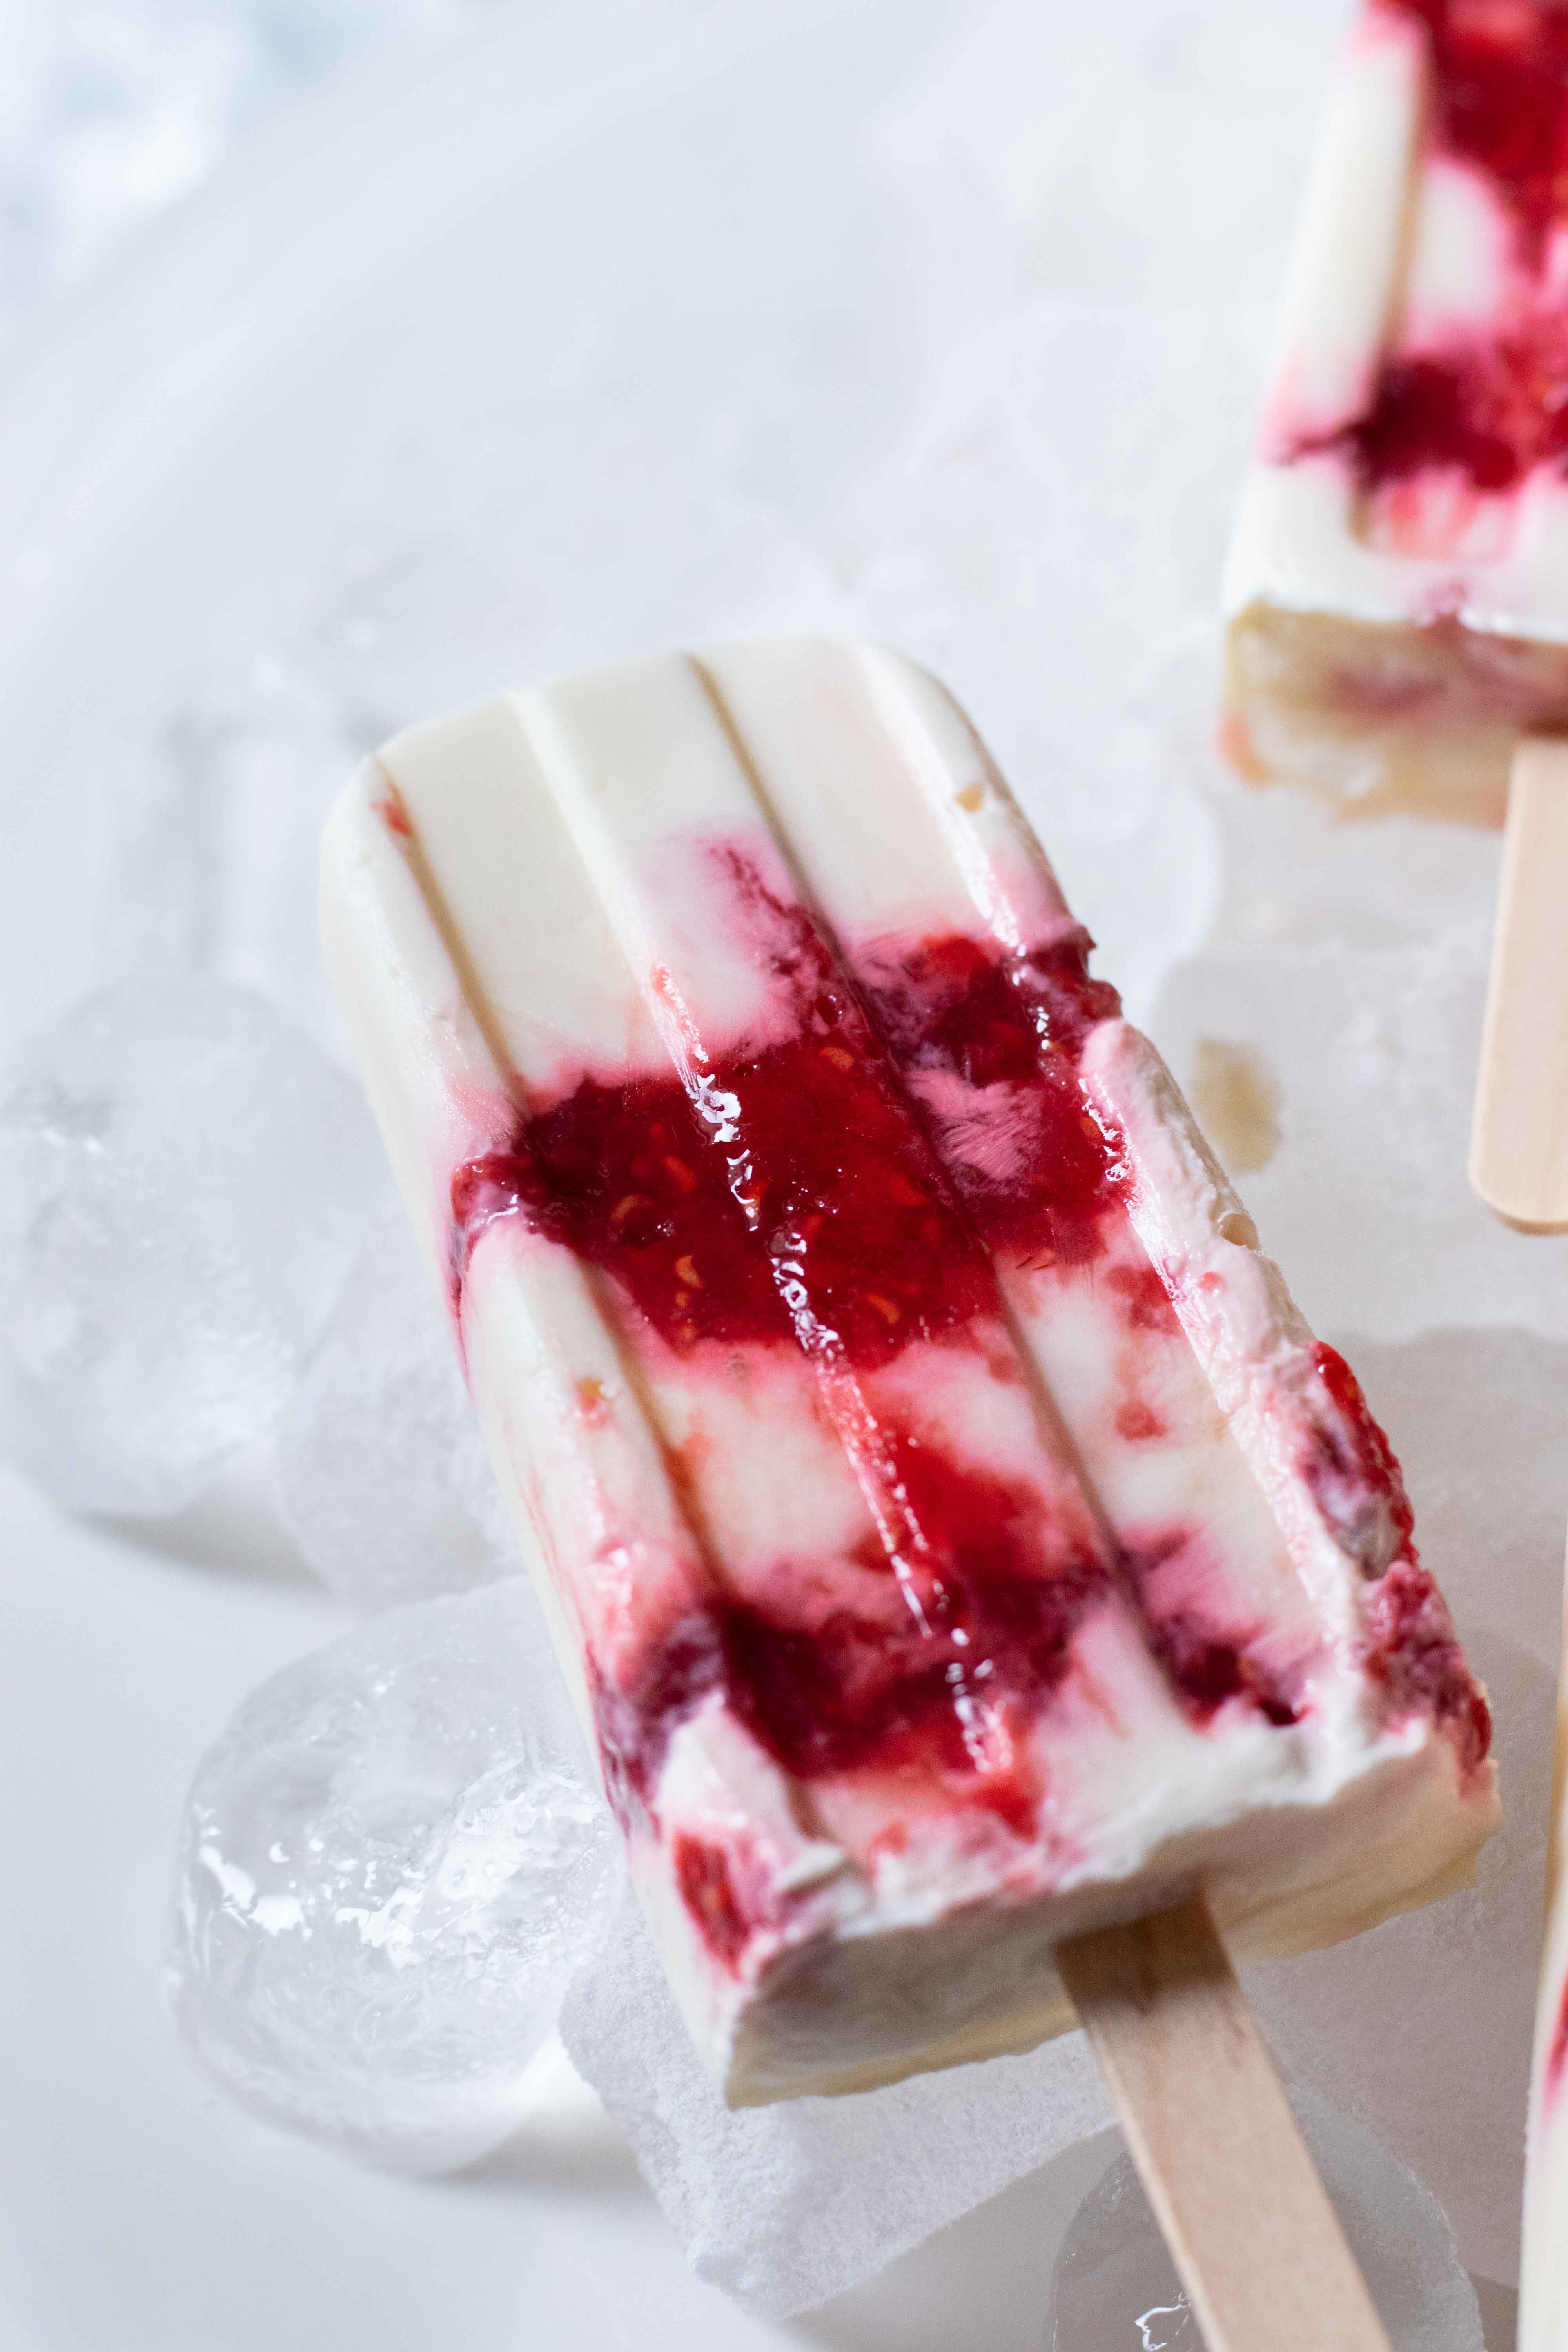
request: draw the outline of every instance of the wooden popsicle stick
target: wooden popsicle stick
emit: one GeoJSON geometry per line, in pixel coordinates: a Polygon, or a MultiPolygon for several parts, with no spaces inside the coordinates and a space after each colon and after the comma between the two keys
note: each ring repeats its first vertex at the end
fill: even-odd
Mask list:
{"type": "Polygon", "coordinates": [[[1515,751],[1510,777],[1501,880],[1469,1159],[1470,1182],[1484,1202],[1506,1222],[1524,1233],[1568,1232],[1568,737],[1526,736],[1515,751]]]}
{"type": "Polygon", "coordinates": [[[1057,1961],[1112,2096],[1130,2147],[1210,2352],[1389,2352],[1388,2339],[1292,2116],[1284,2091],[1202,1895],[1133,1923],[1096,1931],[1058,1947],[1057,1961]]]}

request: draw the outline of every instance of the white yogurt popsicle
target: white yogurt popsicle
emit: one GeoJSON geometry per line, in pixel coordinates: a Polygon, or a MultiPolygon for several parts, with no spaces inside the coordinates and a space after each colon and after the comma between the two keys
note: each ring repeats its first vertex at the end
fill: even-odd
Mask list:
{"type": "Polygon", "coordinates": [[[932,680],[883,651],[810,641],[674,656],[511,696],[400,735],[360,772],[330,819],[323,875],[327,956],[412,1216],[451,1308],[477,1408],[626,1833],[637,1885],[693,2034],[731,2104],[857,2087],[1034,2042],[1073,2021],[1051,1954],[1059,1940],[1204,1890],[1235,1948],[1282,1954],[1331,1940],[1462,1884],[1496,1814],[1486,1706],[1416,1551],[1398,1470],[1343,1361],[1313,1341],[1152,1047],[1122,1021],[1040,851],[962,714],[932,680]]]}
{"type": "Polygon", "coordinates": [[[1546,1921],[1538,1996],[1528,2118],[1518,2352],[1563,2352],[1568,2346],[1568,1816],[1563,1801],[1568,1774],[1568,1668],[1566,1664],[1559,1690],[1556,1748],[1547,1871],[1546,1921]]]}
{"type": "Polygon", "coordinates": [[[1289,281],[1259,450],[1242,499],[1226,576],[1228,749],[1244,772],[1289,779],[1370,810],[1405,805],[1495,824],[1502,815],[1509,761],[1520,731],[1568,726],[1568,12],[1555,0],[1366,0],[1342,64],[1289,281]]]}

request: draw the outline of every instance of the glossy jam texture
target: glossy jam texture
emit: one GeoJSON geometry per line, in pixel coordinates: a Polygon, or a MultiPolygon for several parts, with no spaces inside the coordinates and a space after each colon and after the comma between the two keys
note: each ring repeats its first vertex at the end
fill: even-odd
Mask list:
{"type": "Polygon", "coordinates": [[[793,1265],[817,1324],[854,1365],[877,1364],[916,1336],[933,1337],[995,1307],[993,1273],[922,1137],[893,1097],[842,1003],[822,990],[798,1034],[751,1056],[728,1057],[713,1070],[713,1087],[738,1103],[746,1139],[743,1157],[710,1141],[677,1077],[612,1087],[584,1076],[569,1097],[522,1120],[508,1148],[460,1170],[452,1192],[455,1221],[470,1244],[490,1217],[520,1205],[534,1227],[609,1273],[668,1347],[683,1351],[710,1339],[735,1345],[789,1341],[793,1265]]]}
{"type": "MultiPolygon", "coordinates": [[[[1005,1245],[1026,1263],[1091,1260],[1098,1221],[1114,1204],[1121,1164],[1114,1139],[1090,1117],[1073,1058],[1093,1022],[1117,1011],[1114,991],[1089,978],[1081,937],[1008,971],[972,940],[945,935],[884,950],[858,988],[803,908],[782,900],[735,851],[721,850],[756,958],[783,985],[795,1015],[793,1034],[714,1059],[696,1103],[675,1075],[611,1084],[593,1076],[520,1118],[505,1146],[459,1168],[452,1183],[455,1283],[490,1222],[514,1214],[611,1277],[629,1326],[681,1358],[716,1349],[804,1352],[837,1370],[872,1377],[915,1341],[976,1351],[989,1378],[1016,1379],[991,1249],[1005,1245]],[[935,1070],[984,1089],[1006,1143],[956,1164],[938,1152],[906,1082],[935,1070]]],[[[1018,1755],[1027,1721],[1058,1685],[1082,1614],[1107,1596],[1115,1570],[1092,1527],[1058,1524],[1035,1485],[963,1462],[884,1398],[876,1402],[872,1472],[884,1496],[881,1535],[860,1545],[849,1566],[898,1578],[907,1607],[869,1616],[847,1602],[809,1630],[717,1589],[709,1607],[653,1639],[636,1671],[595,1693],[608,1781],[625,1809],[647,1801],[673,1728],[718,1688],[763,1747],[800,1780],[865,1770],[936,1778],[1024,1832],[1039,1799],[1018,1755]]],[[[1184,1625],[1168,1637],[1173,1675],[1186,1674],[1200,1715],[1248,1686],[1236,1647],[1184,1625]]],[[[1127,1297],[1129,1317],[1152,1312],[1149,1301],[1127,1297]]]]}
{"type": "MultiPolygon", "coordinates": [[[[1030,1265],[1086,1263],[1097,1255],[1101,1217],[1123,1174],[1118,1141],[1094,1114],[1079,1079],[1076,1058],[1091,1026],[1121,1012],[1114,988],[1088,975],[1089,939],[1082,931],[1007,964],[967,936],[946,936],[859,952],[855,973],[900,1075],[926,1107],[964,1208],[988,1245],[1030,1265]],[[961,1126],[942,1121],[941,1080],[960,1080],[964,1090],[961,1126]],[[976,1096],[984,1097],[980,1118],[973,1116],[976,1096]]],[[[1169,1315],[1169,1304],[1156,1277],[1160,1308],[1169,1315]]]]}
{"type": "Polygon", "coordinates": [[[567,1097],[521,1119],[505,1149],[463,1165],[452,1182],[456,1279],[489,1219],[521,1210],[536,1228],[610,1274],[668,1347],[785,1340],[791,1325],[786,1261],[807,1270],[816,1315],[855,1364],[880,1361],[915,1338],[961,1325],[996,1304],[993,1272],[975,1234],[1032,1264],[1089,1261],[1119,1171],[1118,1153],[1087,1103],[1073,1059],[1091,1022],[1119,1010],[1113,989],[1088,978],[1082,940],[1028,960],[1016,978],[971,939],[950,935],[879,956],[867,976],[870,1023],[842,979],[828,970],[802,999],[798,1034],[755,1055],[725,1057],[712,1072],[715,1092],[734,1098],[746,1139],[744,1157],[712,1142],[677,1077],[611,1085],[585,1076],[567,1097]],[[992,1093],[989,1119],[972,1153],[942,1166],[888,1081],[888,1056],[905,1076],[944,1070],[992,1093]]]}
{"type": "Polygon", "coordinates": [[[1395,339],[1365,413],[1332,435],[1293,443],[1287,455],[1339,449],[1368,493],[1434,471],[1458,477],[1480,494],[1507,494],[1538,467],[1568,463],[1568,325],[1560,268],[1550,267],[1554,243],[1568,226],[1568,12],[1543,0],[1374,0],[1378,8],[1420,21],[1428,41],[1431,68],[1427,154],[1464,165],[1484,181],[1510,230],[1515,283],[1502,311],[1485,331],[1457,331],[1413,347],[1395,339]]]}

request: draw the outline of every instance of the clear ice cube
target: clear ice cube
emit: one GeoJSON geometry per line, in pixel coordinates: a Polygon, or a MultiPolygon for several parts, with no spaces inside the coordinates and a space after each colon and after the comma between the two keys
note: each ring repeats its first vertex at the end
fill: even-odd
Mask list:
{"type": "Polygon", "coordinates": [[[0,1084],[0,1443],[48,1492],[70,1505],[113,1513],[169,1514],[190,1501],[225,1461],[271,1427],[285,1404],[386,1179],[360,1089],[260,994],[210,982],[135,982],[87,998],[21,1052],[0,1084]]]}
{"type": "Polygon", "coordinates": [[[518,1574],[518,1546],[483,1447],[447,1319],[400,1209],[374,1225],[335,1304],[325,1331],[279,1426],[275,1468],[282,1515],[310,1565],[353,1607],[371,1611],[518,1574]]]}
{"type": "Polygon", "coordinates": [[[567,2053],[629,2136],[637,2161],[700,2275],[725,2288],[747,2309],[783,2316],[811,2307],[843,2291],[1110,2120],[1110,2107],[1081,2033],[1066,2036],[1030,2054],[945,2070],[853,2096],[801,2098],[762,2108],[729,2111],[698,2057],[636,1906],[628,1902],[605,1947],[573,1983],[561,2021],[567,2053]]]}
{"type": "Polygon", "coordinates": [[[205,2071],[253,2111],[390,2169],[427,2174],[468,2163],[507,2136],[526,2110],[528,2070],[554,2026],[565,1984],[613,1912],[625,1876],[619,1840],[592,1775],[537,1602],[522,1580],[396,1610],[276,1675],[246,1702],[198,1769],[181,1833],[170,1964],[174,2014],[205,2071]]]}

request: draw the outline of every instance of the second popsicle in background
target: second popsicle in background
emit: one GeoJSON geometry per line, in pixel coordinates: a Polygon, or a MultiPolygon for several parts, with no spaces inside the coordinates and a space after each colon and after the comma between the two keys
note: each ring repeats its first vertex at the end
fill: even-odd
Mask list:
{"type": "MultiPolygon", "coordinates": [[[[1365,813],[1413,812],[1508,826],[1470,1160],[1476,1191],[1512,1224],[1539,1233],[1568,1226],[1568,9],[1535,0],[1368,0],[1341,64],[1284,306],[1258,454],[1243,493],[1226,585],[1228,644],[1225,741],[1248,776],[1288,779],[1365,813]]],[[[1531,2095],[1521,2326],[1522,2352],[1562,2352],[1568,2340],[1568,1915],[1562,1874],[1563,1742],[1560,1732],[1545,1940],[1531,2095]]]]}
{"type": "Polygon", "coordinates": [[[1299,782],[1361,813],[1412,809],[1510,827],[1470,1167],[1478,1192],[1507,1220],[1530,1231],[1568,1228],[1568,964],[1561,911],[1568,882],[1568,12],[1548,0],[1368,0],[1341,65],[1286,295],[1258,457],[1245,486],[1228,565],[1226,745],[1244,773],[1299,782]]]}
{"type": "Polygon", "coordinates": [[[1568,2344],[1568,1822],[1564,1812],[1564,1784],[1568,1778],[1568,1674],[1560,1682],[1547,1874],[1546,1916],[1531,2067],[1528,2120],[1519,2337],[1520,2352],[1562,2352],[1568,2344]]]}

